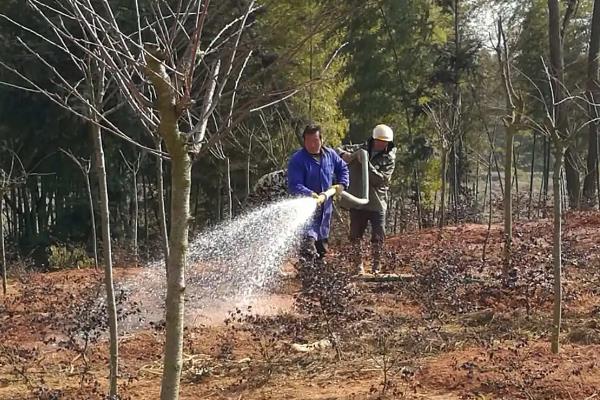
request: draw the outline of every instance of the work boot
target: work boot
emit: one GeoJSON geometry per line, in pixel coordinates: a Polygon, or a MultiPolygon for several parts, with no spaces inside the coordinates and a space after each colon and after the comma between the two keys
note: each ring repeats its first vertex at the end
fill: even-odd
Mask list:
{"type": "Polygon", "coordinates": [[[381,272],[381,264],[379,260],[375,261],[374,259],[371,268],[372,274],[377,274],[381,272]]]}
{"type": "Polygon", "coordinates": [[[357,275],[361,275],[365,273],[364,266],[362,259],[362,246],[360,241],[353,241],[350,253],[350,257],[352,268],[353,274],[357,275]]]}
{"type": "Polygon", "coordinates": [[[381,256],[383,244],[379,242],[374,242],[373,241],[371,250],[372,252],[372,263],[371,270],[373,274],[377,274],[377,273],[381,272],[381,256]]]}
{"type": "Polygon", "coordinates": [[[362,261],[362,260],[354,264],[353,269],[354,275],[363,275],[365,274],[364,265],[362,261]]]}

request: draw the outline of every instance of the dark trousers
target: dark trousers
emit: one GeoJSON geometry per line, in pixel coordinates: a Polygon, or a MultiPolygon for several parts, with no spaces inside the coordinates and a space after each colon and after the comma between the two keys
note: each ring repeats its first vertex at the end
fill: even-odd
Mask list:
{"type": "Polygon", "coordinates": [[[350,209],[350,240],[353,245],[352,255],[356,263],[360,263],[362,259],[362,254],[361,241],[364,235],[366,229],[369,223],[371,224],[372,257],[374,265],[378,268],[380,261],[383,248],[383,244],[385,237],[385,219],[386,215],[385,211],[375,211],[355,209],[350,209]]]}
{"type": "Polygon", "coordinates": [[[313,261],[323,259],[327,252],[328,246],[327,239],[318,240],[312,237],[306,237],[303,243],[300,256],[304,259],[313,261]]]}
{"type": "Polygon", "coordinates": [[[386,214],[385,211],[374,211],[355,209],[350,209],[350,237],[351,241],[360,241],[362,238],[369,223],[371,224],[371,243],[383,242],[385,238],[385,218],[386,214]]]}
{"type": "Polygon", "coordinates": [[[303,242],[299,253],[298,275],[303,289],[306,293],[310,293],[318,283],[320,274],[319,273],[324,266],[324,257],[327,252],[327,239],[317,240],[311,237],[306,237],[303,242]]]}

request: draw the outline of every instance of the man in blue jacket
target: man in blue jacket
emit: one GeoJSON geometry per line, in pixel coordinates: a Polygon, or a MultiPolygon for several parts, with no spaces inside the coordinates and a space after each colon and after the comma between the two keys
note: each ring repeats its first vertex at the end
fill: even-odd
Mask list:
{"type": "Polygon", "coordinates": [[[292,195],[311,196],[316,199],[318,206],[311,224],[305,233],[306,237],[301,256],[306,261],[317,259],[322,260],[327,250],[327,242],[329,234],[331,217],[333,208],[332,199],[325,199],[324,191],[335,186],[339,195],[349,184],[349,174],[346,162],[332,149],[322,146],[321,128],[317,125],[308,125],[303,132],[303,148],[294,153],[288,164],[288,190],[292,195]]]}

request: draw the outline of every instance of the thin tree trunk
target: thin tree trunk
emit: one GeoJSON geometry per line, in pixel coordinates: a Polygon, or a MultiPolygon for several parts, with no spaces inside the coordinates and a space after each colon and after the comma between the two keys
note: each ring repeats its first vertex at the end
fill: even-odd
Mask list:
{"type": "Polygon", "coordinates": [[[136,268],[139,264],[138,237],[138,216],[139,210],[137,180],[137,170],[132,171],[133,185],[132,189],[133,189],[132,195],[133,195],[134,206],[132,226],[132,235],[133,243],[134,261],[136,268]]]}
{"type": "Polygon", "coordinates": [[[19,232],[18,207],[17,199],[16,194],[14,187],[10,190],[10,196],[4,201],[8,201],[9,197],[13,204],[6,203],[10,205],[10,211],[6,213],[9,214],[9,220],[11,228],[10,235],[13,240],[18,240],[19,232]]]}
{"type": "Polygon", "coordinates": [[[474,187],[473,191],[475,195],[475,209],[479,211],[479,190],[480,170],[480,163],[479,158],[477,158],[476,163],[476,169],[474,187]]]}
{"type": "MultiPolygon", "coordinates": [[[[495,168],[496,173],[498,180],[501,194],[504,195],[504,190],[502,182],[502,178],[498,160],[495,150],[495,136],[493,139],[488,126],[486,120],[481,110],[481,106],[479,104],[479,113],[480,119],[483,124],[485,128],[489,145],[493,155],[493,160],[495,168]]],[[[477,96],[477,91],[473,90],[474,95],[477,96]]],[[[495,128],[494,131],[495,134],[495,128]]]]}
{"type": "Polygon", "coordinates": [[[89,176],[90,170],[90,164],[83,165],[80,160],[71,153],[67,151],[60,150],[66,155],[74,162],[81,172],[83,176],[86,187],[87,199],[89,207],[90,217],[92,236],[94,255],[94,266],[96,270],[98,267],[98,259],[97,242],[96,229],[94,207],[90,178],[89,176]]]}
{"type": "Polygon", "coordinates": [[[434,191],[433,205],[432,216],[432,226],[435,226],[436,224],[435,217],[436,219],[437,206],[437,202],[438,190],[434,191]]]}
{"type": "Polygon", "coordinates": [[[246,165],[246,199],[250,194],[250,176],[251,164],[252,144],[253,134],[250,135],[248,150],[248,153],[246,165]]]}
{"type": "Polygon", "coordinates": [[[418,161],[417,164],[414,169],[415,188],[416,208],[417,209],[418,229],[422,229],[422,215],[421,198],[420,183],[418,165],[418,161]]]}
{"type": "Polygon", "coordinates": [[[17,188],[15,192],[16,194],[15,203],[17,204],[17,208],[18,228],[18,239],[21,240],[25,237],[25,224],[24,219],[25,221],[24,207],[23,202],[22,189],[17,188]]]}
{"type": "Polygon", "coordinates": [[[230,161],[229,157],[226,157],[226,178],[227,200],[227,207],[226,220],[230,221],[233,217],[233,204],[232,195],[233,191],[231,185],[231,170],[230,161]]]}
{"type": "Polygon", "coordinates": [[[163,179],[165,192],[165,200],[163,204],[165,205],[165,211],[166,225],[168,228],[168,232],[170,232],[171,226],[171,214],[170,214],[172,198],[171,199],[172,184],[169,178],[164,182],[164,177],[170,177],[172,172],[170,163],[166,163],[168,164],[164,164],[164,176],[163,179]]]}
{"type": "Polygon", "coordinates": [[[579,209],[581,206],[581,186],[579,170],[577,169],[575,161],[575,155],[576,151],[570,146],[566,149],[565,155],[564,166],[566,182],[566,189],[569,201],[569,208],[574,209],[579,209]]]}
{"type": "MultiPolygon", "coordinates": [[[[397,234],[397,230],[398,216],[399,203],[400,203],[398,199],[396,199],[394,209],[394,220],[393,233],[396,234],[397,234]]],[[[434,202],[435,204],[435,199],[434,202]]]]}
{"type": "MultiPolygon", "coordinates": [[[[165,204],[165,199],[163,167],[163,163],[162,156],[158,155],[156,159],[156,175],[157,183],[159,220],[159,226],[162,242],[163,252],[165,263],[165,268],[167,269],[169,254],[169,243],[165,204]]],[[[161,138],[157,138],[155,144],[156,149],[160,152],[162,152],[162,142],[161,138]]]]}
{"type": "Polygon", "coordinates": [[[12,238],[15,240],[19,240],[21,233],[21,220],[19,216],[21,213],[19,207],[19,203],[17,193],[14,185],[11,189],[11,195],[10,197],[12,201],[13,205],[11,206],[12,216],[12,223],[13,229],[12,238]]]}
{"type": "MultiPolygon", "coordinates": [[[[453,172],[453,190],[454,212],[454,217],[455,223],[458,223],[458,204],[459,200],[461,183],[458,168],[457,147],[456,138],[459,138],[458,147],[462,141],[461,128],[461,113],[462,97],[460,83],[460,73],[458,63],[454,63],[453,75],[454,81],[454,87],[452,99],[452,133],[453,137],[452,144],[453,172]]],[[[458,60],[461,48],[460,23],[460,0],[453,0],[453,15],[454,37],[454,55],[458,60]]]]}
{"type": "Polygon", "coordinates": [[[6,228],[8,228],[7,236],[11,238],[15,238],[15,232],[13,208],[7,201],[11,192],[10,193],[7,189],[3,197],[4,202],[5,200],[5,205],[9,205],[10,206],[6,208],[6,221],[5,219],[6,224],[6,228]]]}
{"type": "Polygon", "coordinates": [[[508,126],[506,130],[505,164],[504,167],[505,178],[504,207],[504,233],[503,265],[505,276],[508,272],[510,267],[511,259],[512,241],[513,237],[512,232],[513,223],[512,218],[512,174],[514,133],[514,129],[512,126],[508,126]]]}
{"type": "Polygon", "coordinates": [[[405,212],[404,201],[404,197],[400,196],[400,200],[399,198],[400,203],[399,207],[400,211],[400,233],[404,233],[406,230],[407,222],[406,224],[405,212]]]}
{"type": "Polygon", "coordinates": [[[217,201],[217,221],[221,222],[223,219],[223,201],[222,197],[223,187],[223,177],[221,172],[219,170],[218,176],[218,180],[217,201]]]}
{"type": "MultiPolygon", "coordinates": [[[[552,82],[551,83],[553,94],[553,112],[556,119],[553,128],[555,155],[553,173],[554,222],[553,255],[554,277],[554,307],[551,343],[551,351],[555,354],[559,352],[559,341],[561,324],[562,288],[561,275],[562,271],[561,248],[562,219],[561,182],[561,172],[564,156],[567,160],[565,164],[569,164],[570,153],[568,147],[565,153],[561,137],[567,135],[568,122],[563,103],[564,96],[562,85],[564,81],[564,65],[560,18],[560,9],[558,0],[547,0],[549,13],[548,24],[552,82]]],[[[577,198],[571,198],[571,194],[578,197],[578,188],[570,187],[569,192],[571,206],[578,204],[577,198]]],[[[568,176],[569,166],[566,166],[568,176]]]]}
{"type": "Polygon", "coordinates": [[[551,343],[551,351],[555,354],[559,352],[559,339],[561,327],[562,291],[562,284],[561,280],[562,270],[562,261],[561,257],[562,253],[562,208],[560,190],[561,173],[563,156],[562,149],[558,149],[555,155],[553,177],[554,219],[553,250],[554,289],[554,304],[553,321],[551,343]]]}
{"type": "Polygon", "coordinates": [[[515,192],[517,199],[518,203],[519,191],[518,162],[518,158],[519,156],[516,148],[513,148],[513,159],[514,179],[514,184],[515,192]]]}
{"type": "Polygon", "coordinates": [[[31,187],[31,182],[29,185],[25,185],[24,189],[26,201],[28,206],[27,211],[27,222],[29,227],[28,232],[29,230],[29,236],[32,240],[37,234],[35,217],[36,219],[37,212],[35,208],[35,200],[34,193],[31,187]]]}
{"type": "MultiPolygon", "coordinates": [[[[520,208],[521,202],[520,204],[519,185],[518,164],[518,160],[519,154],[516,148],[513,148],[513,158],[514,180],[514,189],[516,201],[516,213],[515,213],[517,220],[520,216],[520,208]]],[[[515,218],[513,215],[513,219],[515,218]]],[[[513,208],[514,211],[514,205],[513,208]]]]}
{"type": "Polygon", "coordinates": [[[506,140],[505,147],[505,157],[504,172],[505,176],[504,195],[503,203],[504,207],[504,242],[503,261],[504,277],[507,278],[511,263],[513,232],[513,211],[512,188],[513,181],[512,172],[514,168],[516,182],[515,187],[518,196],[518,186],[517,169],[514,145],[514,138],[519,128],[523,112],[523,101],[515,92],[513,87],[508,48],[502,26],[502,19],[498,19],[498,42],[496,50],[503,84],[505,89],[506,103],[506,111],[507,115],[504,119],[506,140]]]}
{"type": "Polygon", "coordinates": [[[19,208],[17,192],[13,189],[11,192],[11,196],[10,196],[12,200],[14,205],[11,209],[12,213],[12,220],[13,232],[12,237],[15,241],[19,239],[21,234],[21,221],[19,216],[21,213],[19,208]]]}
{"type": "Polygon", "coordinates": [[[148,249],[149,230],[148,221],[148,180],[145,174],[142,173],[142,185],[143,207],[144,215],[143,213],[144,219],[144,241],[146,245],[146,249],[148,249]]]}
{"type": "Polygon", "coordinates": [[[195,186],[196,190],[195,191],[196,195],[194,199],[194,229],[197,230],[199,226],[199,222],[200,198],[201,187],[200,182],[197,182],[195,186]]]}
{"type": "Polygon", "coordinates": [[[4,233],[4,206],[3,193],[4,192],[0,191],[0,257],[1,267],[3,296],[7,294],[7,271],[5,250],[4,233]]]}
{"type": "MultiPolygon", "coordinates": [[[[482,211],[485,211],[487,203],[488,189],[488,183],[489,185],[488,179],[486,174],[486,180],[484,188],[483,198],[482,211]]],[[[490,191],[491,189],[491,184],[489,189],[490,191]]]]}
{"type": "MultiPolygon", "coordinates": [[[[463,138],[461,135],[459,138],[458,167],[459,193],[459,197],[460,195],[460,188],[463,187],[468,191],[469,183],[468,176],[469,178],[469,172],[467,167],[468,161],[468,155],[465,151],[463,138]],[[464,184],[461,183],[464,178],[464,184]]],[[[460,201],[460,196],[458,200],[460,201]]]]}
{"type": "Polygon", "coordinates": [[[445,207],[446,197],[447,175],[447,163],[448,149],[442,149],[441,170],[441,184],[440,207],[440,215],[438,223],[438,227],[441,229],[445,224],[445,207]]]}
{"type": "Polygon", "coordinates": [[[502,182],[502,178],[499,165],[498,158],[495,151],[495,146],[493,146],[492,149],[494,163],[498,180],[497,180],[499,184],[500,188],[500,192],[503,196],[504,194],[504,187],[502,182]]]}
{"type": "Polygon", "coordinates": [[[48,200],[48,207],[47,212],[48,216],[47,217],[49,222],[47,228],[50,229],[50,227],[54,227],[55,225],[55,212],[56,206],[55,208],[56,202],[56,187],[55,185],[52,192],[51,190],[48,200]]]}
{"type": "Polygon", "coordinates": [[[94,256],[94,260],[95,264],[94,265],[95,269],[98,269],[98,259],[97,240],[95,218],[94,207],[93,203],[93,199],[89,174],[88,172],[84,173],[88,198],[89,205],[90,217],[92,228],[92,236],[94,256]]]}
{"type": "Polygon", "coordinates": [[[548,202],[548,166],[549,158],[547,153],[548,147],[548,138],[544,135],[544,140],[542,152],[543,160],[542,181],[540,187],[540,191],[538,195],[538,211],[537,215],[540,216],[540,210],[541,208],[543,218],[546,218],[546,205],[548,202]]]}
{"type": "MultiPolygon", "coordinates": [[[[560,191],[561,203],[564,208],[567,203],[568,205],[568,200],[566,196],[565,195],[565,189],[564,187],[565,185],[563,173],[561,170],[560,183],[560,187],[559,185],[560,191]]],[[[553,171],[554,169],[554,164],[553,166],[553,171]]]]}
{"type": "MultiPolygon", "coordinates": [[[[492,151],[491,149],[489,158],[487,179],[486,182],[486,187],[489,183],[489,203],[488,224],[486,238],[484,242],[482,253],[482,262],[486,261],[487,252],[487,248],[489,240],[491,234],[492,216],[492,193],[491,186],[492,182],[491,177],[491,165],[493,149],[492,151]]],[[[485,200],[484,202],[484,210],[485,208],[485,200]]]]}
{"type": "Polygon", "coordinates": [[[20,189],[21,198],[23,206],[24,233],[24,238],[26,238],[28,242],[33,239],[30,202],[29,199],[29,191],[27,185],[23,185],[20,189]]]}
{"type": "MultiPolygon", "coordinates": [[[[598,173],[597,169],[598,161],[598,155],[597,151],[598,145],[598,125],[592,122],[589,127],[588,140],[587,171],[584,182],[583,194],[586,208],[593,208],[597,199],[596,193],[597,189],[598,173]]],[[[590,105],[589,108],[591,109],[594,107],[590,105]]]]}
{"type": "Polygon", "coordinates": [[[48,198],[46,189],[46,185],[44,184],[45,180],[40,176],[40,201],[41,205],[38,209],[38,218],[40,226],[40,232],[46,232],[48,229],[48,213],[47,215],[48,207],[48,198]]]}
{"type": "Polygon", "coordinates": [[[531,219],[531,213],[533,193],[534,170],[535,164],[535,158],[536,146],[537,134],[534,130],[533,135],[533,143],[531,163],[530,172],[529,193],[528,204],[528,219],[531,219]]]}
{"type": "Polygon", "coordinates": [[[45,232],[49,230],[50,223],[51,209],[54,193],[53,188],[49,188],[49,181],[47,178],[42,180],[43,183],[44,201],[43,213],[44,229],[45,232]]]}
{"type": "Polygon", "coordinates": [[[31,210],[32,232],[34,237],[37,237],[39,234],[38,206],[39,202],[39,182],[40,176],[35,176],[31,185],[30,193],[31,201],[31,210]]]}
{"type": "Polygon", "coordinates": [[[548,200],[549,185],[550,165],[550,145],[549,140],[545,135],[544,140],[544,163],[542,183],[542,192],[543,208],[543,212],[542,216],[545,218],[547,217],[546,212],[546,207],[548,200]]]}
{"type": "Polygon", "coordinates": [[[105,278],[105,285],[107,300],[107,309],[109,325],[110,349],[110,388],[109,393],[111,397],[116,397],[117,393],[118,361],[118,344],[117,313],[115,300],[112,269],[113,271],[112,258],[110,224],[110,217],[106,169],[100,128],[94,124],[91,128],[92,138],[95,154],[96,162],[95,164],[99,189],[100,199],[101,231],[102,235],[105,278]]]}
{"type": "Polygon", "coordinates": [[[456,150],[456,144],[454,144],[452,153],[453,167],[452,191],[452,195],[454,216],[454,223],[458,223],[458,207],[459,191],[460,185],[458,171],[458,158],[456,150]]]}

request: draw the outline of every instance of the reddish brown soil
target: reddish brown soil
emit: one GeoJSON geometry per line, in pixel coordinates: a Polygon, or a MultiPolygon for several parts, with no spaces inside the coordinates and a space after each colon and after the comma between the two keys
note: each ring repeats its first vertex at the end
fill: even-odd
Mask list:
{"type": "MultiPolygon", "coordinates": [[[[227,309],[216,309],[203,323],[186,329],[185,354],[181,399],[375,399],[379,398],[434,399],[600,399],[600,213],[579,213],[568,215],[564,233],[564,303],[560,354],[550,353],[549,338],[552,314],[552,221],[517,223],[512,263],[518,279],[505,286],[498,276],[502,269],[501,226],[491,226],[484,262],[481,258],[488,227],[472,224],[445,228],[441,235],[434,229],[388,238],[387,264],[393,271],[415,274],[415,281],[380,284],[355,283],[360,308],[369,312],[361,319],[342,324],[339,329],[341,360],[332,348],[306,354],[292,352],[290,344],[296,341],[315,341],[325,337],[324,327],[308,328],[309,320],[292,307],[292,296],[300,288],[293,272],[273,296],[263,297],[256,311],[268,314],[272,304],[289,312],[281,317],[265,317],[239,324],[223,324],[227,309]],[[384,355],[395,363],[389,374],[390,385],[383,394],[382,351],[375,344],[378,337],[390,337],[391,343],[384,355]],[[296,324],[302,333],[290,328],[296,324]]],[[[87,350],[89,373],[83,374],[85,363],[72,348],[62,343],[69,335],[63,321],[73,318],[73,306],[89,296],[91,284],[102,281],[103,273],[89,269],[23,275],[10,281],[8,296],[0,301],[0,399],[103,399],[108,371],[107,339],[103,336],[87,350]]],[[[120,387],[123,398],[158,399],[164,332],[158,327],[126,333],[120,340],[120,387]]],[[[116,268],[117,281],[137,276],[141,270],[116,268]]],[[[346,248],[333,248],[331,261],[345,256],[346,248]]]]}

